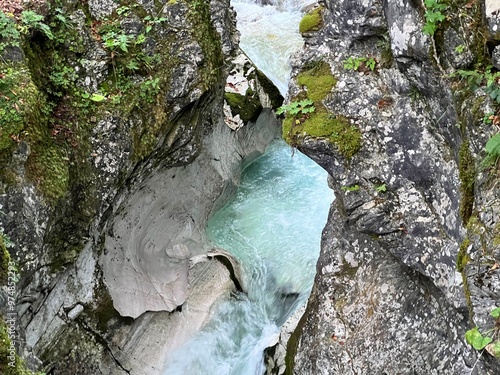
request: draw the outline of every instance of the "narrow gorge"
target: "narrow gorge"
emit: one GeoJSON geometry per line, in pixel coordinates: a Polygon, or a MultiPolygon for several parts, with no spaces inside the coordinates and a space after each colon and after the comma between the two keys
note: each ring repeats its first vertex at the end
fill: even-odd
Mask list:
{"type": "Polygon", "coordinates": [[[54,375],[317,374],[497,374],[500,370],[500,192],[498,187],[500,148],[500,2],[493,0],[168,0],[31,0],[0,3],[0,374],[54,375]]]}

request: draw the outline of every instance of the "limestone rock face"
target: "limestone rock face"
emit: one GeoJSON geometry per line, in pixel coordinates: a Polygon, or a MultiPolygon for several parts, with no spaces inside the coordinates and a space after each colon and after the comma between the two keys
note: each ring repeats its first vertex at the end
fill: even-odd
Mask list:
{"type": "MultiPolygon", "coordinates": [[[[11,259],[18,263],[21,276],[17,289],[18,333],[23,343],[18,349],[34,369],[41,370],[54,374],[121,374],[160,375],[168,351],[188,339],[209,318],[214,302],[227,297],[234,286],[227,269],[216,260],[190,266],[190,259],[209,250],[203,231],[210,213],[222,205],[238,185],[242,163],[258,156],[279,133],[278,122],[264,98],[258,115],[235,132],[223,122],[224,87],[237,52],[238,40],[234,13],[228,0],[193,1],[140,1],[125,6],[113,1],[65,1],[45,9],[43,22],[50,26],[51,35],[37,29],[6,41],[13,44],[0,52],[2,83],[13,96],[0,102],[2,113],[14,113],[0,133],[0,227],[15,245],[9,249],[11,259]]],[[[0,311],[6,312],[6,289],[0,289],[0,311]]],[[[1,263],[6,259],[1,238],[1,263]]]]}
{"type": "Polygon", "coordinates": [[[206,252],[205,246],[204,227],[220,193],[232,191],[237,185],[242,161],[264,150],[265,146],[276,136],[277,126],[272,127],[272,114],[266,109],[252,127],[244,127],[235,133],[222,121],[206,139],[201,153],[190,165],[160,170],[146,180],[135,185],[120,198],[122,204],[116,207],[117,214],[112,222],[104,243],[105,251],[101,258],[104,280],[112,297],[114,306],[122,316],[137,317],[147,311],[172,311],[183,304],[187,296],[188,258],[206,252]]]}
{"type": "MultiPolygon", "coordinates": [[[[284,134],[289,141],[331,173],[331,185],[336,195],[323,235],[314,288],[305,313],[287,346],[287,373],[303,374],[494,374],[500,370],[500,362],[488,354],[482,355],[465,342],[465,332],[478,323],[483,333],[495,322],[487,314],[500,300],[493,290],[500,280],[500,273],[494,265],[499,259],[493,233],[497,212],[498,191],[479,179],[481,191],[472,171],[481,160],[484,144],[495,131],[479,118],[496,106],[484,92],[478,91],[464,99],[463,90],[474,90],[451,83],[445,78],[455,67],[473,69],[471,63],[485,56],[466,48],[459,49],[443,46],[465,40],[470,47],[484,35],[470,24],[456,22],[439,25],[441,32],[431,36],[423,32],[425,21],[421,3],[408,0],[396,1],[326,1],[323,16],[324,28],[306,38],[304,49],[295,58],[290,100],[307,97],[314,98],[316,111],[326,111],[333,126],[345,125],[340,131],[314,128],[312,117],[284,134]],[[303,75],[315,76],[310,67],[319,66],[318,61],[326,62],[336,80],[335,86],[318,100],[313,85],[308,85],[303,75]],[[345,144],[352,144],[356,152],[347,154],[345,144]],[[368,64],[370,57],[375,64],[372,69],[368,64]]],[[[470,4],[469,16],[483,23],[482,4],[470,4]]],[[[450,6],[447,13],[460,18],[457,8],[450,6]]],[[[282,367],[273,372],[281,373],[282,367]]]]}

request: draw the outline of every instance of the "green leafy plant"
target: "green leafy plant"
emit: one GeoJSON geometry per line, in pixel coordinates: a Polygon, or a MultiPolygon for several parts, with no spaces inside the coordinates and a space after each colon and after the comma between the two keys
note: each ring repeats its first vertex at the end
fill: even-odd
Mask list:
{"type": "Polygon", "coordinates": [[[476,90],[480,87],[484,87],[485,92],[494,100],[498,103],[500,103],[500,87],[498,83],[500,76],[500,72],[492,72],[493,66],[490,65],[485,68],[484,72],[476,70],[458,70],[450,75],[450,77],[454,77],[458,76],[466,80],[470,86],[472,90],[476,90]]]}
{"type": "Polygon", "coordinates": [[[462,45],[458,45],[454,50],[456,50],[454,51],[460,54],[462,54],[465,50],[465,45],[461,44],[462,45]]]}
{"type": "Polygon", "coordinates": [[[471,345],[477,350],[481,350],[485,349],[492,355],[500,359],[500,342],[499,338],[500,328],[500,307],[495,307],[489,314],[495,319],[495,323],[494,327],[483,334],[480,332],[478,327],[468,330],[465,335],[466,342],[471,345]]]}
{"type": "Polygon", "coordinates": [[[483,160],[481,164],[482,167],[487,167],[492,165],[496,165],[497,162],[500,157],[500,132],[491,137],[487,142],[485,146],[485,151],[487,155],[483,160]]]}
{"type": "Polygon", "coordinates": [[[146,16],[144,19],[144,20],[146,23],[146,27],[145,32],[148,33],[150,32],[155,24],[159,24],[167,21],[168,19],[164,17],[160,17],[154,18],[150,16],[146,16]]]}
{"type": "Polygon", "coordinates": [[[91,100],[92,101],[97,102],[101,102],[105,100],[106,100],[106,96],[98,93],[93,93],[91,94],[87,92],[85,92],[81,94],[82,98],[91,100]]]}
{"type": "Polygon", "coordinates": [[[116,9],[116,13],[119,15],[126,15],[130,12],[131,8],[127,6],[121,6],[116,9]]]}
{"type": "Polygon", "coordinates": [[[128,52],[128,47],[133,41],[134,37],[126,34],[123,32],[118,33],[113,31],[110,31],[103,35],[102,38],[105,47],[112,51],[119,49],[124,52],[128,52]]]}
{"type": "Polygon", "coordinates": [[[73,67],[63,66],[59,68],[61,69],[54,70],[49,76],[50,81],[56,86],[62,88],[67,89],[79,78],[73,67]]]}
{"type": "Polygon", "coordinates": [[[493,112],[489,112],[484,114],[483,121],[484,124],[491,125],[493,122],[494,118],[494,114],[493,112]]]}
{"type": "Polygon", "coordinates": [[[350,57],[342,62],[345,69],[357,71],[358,70],[364,66],[368,68],[369,70],[374,71],[377,62],[376,61],[373,57],[360,57],[356,58],[352,57],[350,57]]]}
{"type": "Polygon", "coordinates": [[[360,186],[357,184],[350,186],[343,186],[342,185],[341,190],[346,191],[352,192],[361,190],[360,189],[360,186]]]}
{"type": "Polygon", "coordinates": [[[384,184],[386,183],[382,184],[376,187],[377,192],[386,192],[387,190],[386,184],[384,184]]]}
{"type": "Polygon", "coordinates": [[[315,108],[313,101],[309,99],[305,99],[300,101],[294,101],[289,104],[281,106],[277,109],[276,114],[279,115],[284,113],[289,114],[294,116],[300,114],[305,114],[314,112],[315,108]]]}
{"type": "Polygon", "coordinates": [[[54,36],[49,26],[42,22],[44,18],[43,16],[36,13],[32,11],[23,11],[21,14],[21,21],[19,25],[18,23],[18,28],[21,34],[26,34],[33,29],[38,30],[44,33],[49,39],[53,39],[54,36]]]}
{"type": "Polygon", "coordinates": [[[15,46],[19,45],[20,33],[16,27],[16,23],[14,19],[8,16],[0,10],[0,53],[9,45],[15,46]]]}
{"type": "Polygon", "coordinates": [[[441,4],[441,0],[424,0],[425,8],[426,10],[424,15],[425,19],[425,24],[423,28],[423,32],[428,35],[433,36],[437,28],[439,23],[445,20],[445,16],[442,12],[447,9],[447,5],[442,3],[441,4]]]}
{"type": "Polygon", "coordinates": [[[148,103],[153,103],[156,96],[160,91],[160,79],[158,78],[151,78],[141,83],[140,88],[139,96],[148,103]]]}

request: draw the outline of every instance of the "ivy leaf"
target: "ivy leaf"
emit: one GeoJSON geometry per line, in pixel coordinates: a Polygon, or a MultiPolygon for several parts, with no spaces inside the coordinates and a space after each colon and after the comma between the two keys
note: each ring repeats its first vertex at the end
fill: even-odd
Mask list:
{"type": "Polygon", "coordinates": [[[487,155],[496,156],[500,156],[500,133],[498,133],[490,138],[486,144],[485,147],[485,151],[489,154],[487,155]]]}
{"type": "Polygon", "coordinates": [[[500,316],[500,307],[498,307],[496,308],[490,312],[490,315],[495,318],[499,318],[500,316]]]}
{"type": "Polygon", "coordinates": [[[467,331],[465,336],[466,338],[466,342],[474,347],[474,349],[479,350],[483,349],[494,340],[490,337],[485,337],[479,332],[478,327],[475,327],[475,328],[467,331]]]}
{"type": "Polygon", "coordinates": [[[96,102],[101,102],[106,99],[106,97],[100,94],[97,94],[95,93],[91,95],[89,99],[96,102]]]}

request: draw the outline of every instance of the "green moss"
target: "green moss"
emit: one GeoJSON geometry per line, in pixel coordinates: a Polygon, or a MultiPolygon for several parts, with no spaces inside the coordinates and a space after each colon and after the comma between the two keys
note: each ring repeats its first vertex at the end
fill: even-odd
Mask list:
{"type": "Polygon", "coordinates": [[[469,143],[466,138],[462,143],[459,152],[459,176],[461,183],[460,188],[461,192],[460,213],[464,227],[466,226],[472,213],[474,202],[474,190],[476,170],[475,161],[470,152],[469,147],[469,143]]]}
{"type": "Polygon", "coordinates": [[[4,240],[4,235],[1,231],[0,234],[0,286],[6,285],[7,284],[8,276],[8,268],[10,260],[10,255],[5,245],[4,240]]]}
{"type": "Polygon", "coordinates": [[[64,195],[68,189],[69,177],[69,173],[68,158],[65,151],[56,145],[48,143],[45,147],[41,145],[36,145],[36,147],[30,156],[28,166],[28,176],[36,183],[39,188],[50,201],[55,201],[64,195]]]}
{"type": "Polygon", "coordinates": [[[283,137],[287,142],[292,144],[296,142],[299,137],[308,136],[316,138],[324,138],[334,145],[342,156],[349,159],[358,152],[361,147],[362,141],[360,129],[350,123],[349,119],[343,116],[331,116],[324,107],[317,107],[316,111],[302,121],[297,120],[293,117],[289,116],[283,121],[283,137]]]}
{"type": "Polygon", "coordinates": [[[15,143],[15,139],[18,139],[21,132],[25,128],[25,123],[32,112],[36,110],[38,91],[31,80],[28,69],[23,64],[11,64],[1,63],[0,66],[0,100],[0,151],[10,149],[15,143]]]}
{"type": "Polygon", "coordinates": [[[312,100],[316,102],[324,99],[331,91],[338,81],[331,73],[330,66],[325,62],[316,62],[308,65],[302,72],[298,74],[297,79],[298,84],[307,88],[307,96],[312,100]]]}
{"type": "Polygon", "coordinates": [[[29,369],[27,369],[23,361],[19,357],[16,352],[15,354],[10,351],[13,349],[12,343],[10,339],[8,331],[8,327],[3,317],[0,313],[0,374],[5,375],[34,375],[29,369]],[[14,354],[14,357],[8,357],[12,354],[10,353],[14,354]]]}
{"type": "Polygon", "coordinates": [[[322,18],[323,7],[317,7],[308,13],[304,15],[299,25],[299,32],[304,33],[313,31],[317,31],[321,29],[323,25],[322,18]]]}
{"type": "Polygon", "coordinates": [[[240,115],[241,120],[246,123],[250,121],[255,122],[262,110],[262,106],[258,97],[257,94],[248,89],[245,96],[235,93],[231,93],[227,92],[223,95],[231,109],[233,115],[240,115]]]}
{"type": "Polygon", "coordinates": [[[438,51],[443,51],[446,40],[444,30],[448,28],[453,28],[457,31],[459,35],[464,32],[462,23],[457,23],[457,17],[462,20],[464,7],[467,7],[467,21],[465,29],[467,37],[467,45],[471,50],[475,58],[476,63],[485,67],[491,64],[491,58],[489,52],[488,41],[487,37],[489,33],[487,29],[486,24],[483,20],[484,17],[483,2],[479,1],[472,2],[468,0],[444,0],[443,3],[446,3],[449,7],[446,13],[454,17],[447,17],[439,28],[435,36],[438,51]]]}
{"type": "Polygon", "coordinates": [[[463,283],[464,295],[469,312],[469,320],[472,326],[473,322],[473,316],[474,314],[470,291],[468,283],[466,268],[467,264],[471,261],[467,251],[470,244],[469,238],[465,238],[460,246],[459,251],[457,255],[456,266],[457,270],[461,273],[463,283]]]}
{"type": "MultiPolygon", "coordinates": [[[[30,144],[31,153],[27,163],[27,175],[37,186],[44,195],[50,200],[57,199],[64,194],[68,186],[68,160],[64,147],[56,143],[49,128],[49,119],[50,107],[45,98],[39,91],[32,80],[31,76],[38,76],[39,70],[35,73],[29,71],[26,65],[22,64],[10,65],[0,63],[0,73],[6,78],[0,82],[0,90],[7,94],[0,96],[0,151],[7,151],[14,146],[16,141],[25,140],[30,144]]],[[[15,183],[15,176],[3,172],[2,181],[10,183],[15,183]]]]}
{"type": "Polygon", "coordinates": [[[145,103],[144,99],[137,104],[139,108],[143,102],[142,108],[147,108],[147,112],[140,112],[141,116],[141,121],[136,121],[140,126],[136,127],[132,130],[132,134],[134,143],[134,160],[141,160],[149,156],[155,149],[157,147],[160,135],[166,133],[169,128],[167,119],[168,115],[167,108],[165,107],[160,99],[162,95],[158,91],[148,96],[154,98],[154,102],[145,103]]]}
{"type": "Polygon", "coordinates": [[[190,8],[189,17],[192,23],[192,30],[199,44],[202,49],[206,59],[205,64],[201,67],[202,83],[204,90],[208,89],[219,82],[222,75],[222,68],[224,65],[224,59],[220,37],[220,35],[214,27],[211,19],[210,8],[210,2],[201,0],[187,2],[190,8]]]}
{"type": "Polygon", "coordinates": [[[462,272],[467,264],[470,260],[470,258],[468,255],[467,250],[470,244],[470,242],[468,238],[466,238],[462,243],[459,250],[457,257],[456,263],[456,267],[459,272],[462,272]]]}

